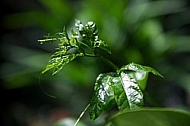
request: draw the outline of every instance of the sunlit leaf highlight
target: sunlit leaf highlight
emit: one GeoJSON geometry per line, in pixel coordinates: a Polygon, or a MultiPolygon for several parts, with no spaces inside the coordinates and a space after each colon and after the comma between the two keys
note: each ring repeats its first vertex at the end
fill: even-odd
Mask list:
{"type": "MultiPolygon", "coordinates": [[[[111,98],[113,104],[114,102],[116,106],[117,106],[119,111],[136,109],[142,107],[144,103],[142,89],[144,90],[146,86],[148,75],[149,72],[153,72],[154,74],[162,77],[162,75],[160,74],[155,70],[150,67],[143,66],[138,64],[131,63],[119,69],[119,73],[109,73],[101,74],[97,77],[94,89],[94,93],[90,102],[89,113],[91,119],[94,120],[98,117],[101,116],[99,115],[111,105],[109,103],[111,98]]],[[[111,104],[112,105],[111,107],[115,107],[113,106],[115,105],[111,104]]]]}
{"type": "Polygon", "coordinates": [[[125,65],[119,69],[115,64],[110,61],[99,54],[97,49],[100,49],[107,52],[107,53],[111,53],[109,46],[104,41],[100,39],[98,34],[98,30],[95,23],[91,21],[88,22],[84,25],[80,20],[76,20],[75,24],[76,32],[72,28],[70,32],[71,33],[70,37],[65,27],[63,28],[63,32],[57,33],[52,36],[49,35],[45,37],[46,38],[38,41],[42,44],[46,42],[58,42],[57,46],[55,49],[55,51],[50,58],[48,64],[42,72],[42,74],[52,69],[53,70],[52,75],[54,75],[60,71],[64,66],[74,60],[75,58],[85,56],[94,57],[98,57],[108,65],[110,65],[117,72],[112,72],[100,74],[96,79],[94,87],[94,92],[90,102],[81,115],[75,124],[76,126],[85,111],[89,110],[90,119],[94,120],[99,117],[102,112],[110,109],[117,105],[119,111],[129,110],[133,110],[143,106],[143,95],[142,91],[145,90],[147,84],[148,74],[151,73],[158,76],[163,77],[161,74],[151,67],[145,66],[138,64],[132,63],[125,65]]]}

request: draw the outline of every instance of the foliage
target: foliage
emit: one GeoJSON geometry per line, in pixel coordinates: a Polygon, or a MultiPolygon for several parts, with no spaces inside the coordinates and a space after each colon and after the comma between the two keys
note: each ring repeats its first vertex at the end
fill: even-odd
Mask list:
{"type": "Polygon", "coordinates": [[[126,126],[130,125],[137,126],[147,126],[151,125],[158,126],[180,126],[178,125],[185,126],[189,126],[190,124],[190,115],[188,112],[174,109],[162,108],[143,108],[143,109],[127,111],[120,113],[112,117],[110,123],[105,126],[113,126],[111,125],[118,126],[126,126]]]}
{"type": "Polygon", "coordinates": [[[96,53],[96,48],[99,48],[104,50],[110,53],[110,51],[107,44],[103,41],[98,38],[98,30],[93,22],[89,22],[84,26],[81,22],[77,20],[75,25],[79,32],[80,33],[78,33],[73,30],[71,30],[71,35],[70,39],[67,33],[66,28],[64,28],[62,33],[59,33],[53,36],[47,36],[46,39],[42,40],[39,40],[41,43],[49,41],[59,41],[58,47],[56,48],[56,52],[52,55],[49,61],[49,65],[47,65],[45,69],[42,73],[44,73],[49,70],[53,68],[54,68],[53,75],[60,71],[64,65],[65,65],[76,58],[76,57],[85,56],[98,56],[97,51],[96,53]],[[90,52],[91,53],[87,53],[86,49],[84,48],[87,48],[90,52]]]}
{"type": "Polygon", "coordinates": [[[53,36],[48,36],[44,39],[38,41],[42,43],[49,41],[58,41],[59,43],[54,54],[50,58],[49,63],[46,67],[42,72],[42,74],[53,68],[53,75],[60,71],[64,66],[76,58],[83,56],[98,57],[104,61],[109,65],[113,67],[117,71],[115,72],[105,73],[101,74],[97,77],[96,82],[94,88],[94,94],[89,104],[82,114],[89,108],[89,114],[91,119],[94,120],[99,117],[101,113],[109,108],[113,108],[116,104],[119,110],[120,111],[134,109],[136,109],[143,106],[143,95],[142,91],[145,90],[146,85],[146,81],[148,77],[148,73],[152,73],[157,76],[164,77],[154,69],[150,67],[140,65],[135,63],[131,63],[120,68],[120,69],[107,59],[100,55],[96,49],[99,48],[109,53],[111,53],[109,48],[107,44],[103,40],[99,39],[98,30],[94,22],[91,21],[84,25],[78,20],[76,20],[75,26],[78,31],[79,32],[75,32],[72,28],[71,33],[69,37],[65,27],[62,33],[58,33],[53,36]]]}
{"type": "MultiPolygon", "coordinates": [[[[152,104],[147,105],[157,107],[163,106],[189,110],[189,99],[188,95],[190,91],[189,76],[190,64],[189,23],[190,19],[189,14],[189,5],[187,0],[179,1],[178,0],[172,1],[138,0],[123,0],[111,2],[108,0],[89,0],[79,1],[57,0],[52,2],[51,0],[38,0],[37,4],[17,4],[9,2],[5,9],[11,8],[8,12],[6,16],[2,18],[2,25],[5,29],[5,33],[2,34],[1,41],[1,56],[4,60],[1,66],[1,77],[2,81],[1,86],[6,89],[20,89],[19,92],[25,92],[26,88],[30,89],[36,84],[35,92],[39,91],[39,95],[42,96],[38,86],[39,72],[46,62],[50,54],[48,53],[52,47],[51,43],[44,46],[40,46],[35,41],[45,33],[55,33],[65,24],[68,29],[76,17],[82,21],[91,20],[95,21],[101,30],[100,37],[107,42],[114,53],[108,58],[118,66],[127,63],[134,62],[136,63],[150,65],[158,69],[164,75],[165,79],[158,79],[151,75],[148,82],[150,85],[146,88],[153,100],[152,104]]],[[[86,60],[87,58],[77,58],[81,62],[74,61],[61,72],[52,78],[47,74],[43,75],[43,86],[53,87],[49,91],[61,99],[58,103],[65,106],[70,112],[75,114],[80,112],[88,100],[91,93],[91,83],[100,71],[110,71],[110,67],[106,67],[100,62],[93,62],[97,59],[86,60]],[[64,96],[74,97],[73,100],[69,100],[64,96]],[[86,91],[81,92],[78,87],[86,91]]],[[[37,108],[43,104],[44,97],[39,100],[35,102],[37,108]]],[[[35,98],[24,100],[25,102],[35,103],[30,99],[36,99],[35,95],[32,96],[35,98]]],[[[11,106],[15,98],[9,98],[11,106]]],[[[5,119],[10,124],[11,119],[5,119]]],[[[29,95],[23,93],[22,97],[29,95]]],[[[97,119],[94,123],[101,121],[97,119]]],[[[145,94],[145,101],[148,99],[145,94]]],[[[12,115],[3,115],[9,117],[12,115]]],[[[7,106],[6,102],[2,102],[7,106]]],[[[130,120],[136,118],[128,118],[130,120]]],[[[52,105],[52,102],[47,103],[52,105]]]]}

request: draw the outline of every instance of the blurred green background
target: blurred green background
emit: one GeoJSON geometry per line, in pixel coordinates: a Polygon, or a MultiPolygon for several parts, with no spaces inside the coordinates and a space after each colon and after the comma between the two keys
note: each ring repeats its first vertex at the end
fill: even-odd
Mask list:
{"type": "MultiPolygon", "coordinates": [[[[46,65],[56,43],[51,43],[40,45],[37,40],[42,38],[49,33],[53,34],[57,32],[61,32],[65,25],[68,29],[74,26],[75,19],[80,19],[84,24],[88,21],[95,21],[99,30],[100,38],[106,41],[110,46],[112,50],[112,54],[102,54],[115,63],[118,67],[133,62],[152,67],[159,71],[165,78],[163,79],[150,75],[145,97],[145,106],[178,108],[190,111],[190,1],[186,0],[120,0],[116,1],[104,0],[12,0],[1,0],[1,15],[0,56],[1,60],[0,69],[0,77],[1,107],[0,112],[1,116],[0,125],[5,126],[52,126],[60,120],[65,120],[70,124],[64,124],[68,126],[72,125],[72,120],[77,118],[88,103],[92,95],[95,79],[99,73],[110,72],[114,70],[98,59],[84,58],[80,58],[73,61],[64,67],[63,70],[53,77],[50,72],[40,76],[40,72],[46,65]],[[46,95],[43,90],[51,95],[57,96],[53,98],[46,95]]],[[[105,123],[106,112],[101,117],[93,122],[89,120],[88,114],[85,114],[82,126],[88,125],[95,126],[101,126],[105,123]]]]}

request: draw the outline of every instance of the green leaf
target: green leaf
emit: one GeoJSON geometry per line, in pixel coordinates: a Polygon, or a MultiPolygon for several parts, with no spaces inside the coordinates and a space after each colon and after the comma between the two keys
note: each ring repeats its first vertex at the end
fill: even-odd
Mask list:
{"type": "Polygon", "coordinates": [[[42,72],[42,74],[50,70],[50,69],[54,69],[52,75],[56,74],[58,72],[62,69],[64,65],[68,64],[69,62],[73,60],[77,57],[79,56],[83,56],[83,54],[81,53],[77,54],[73,54],[61,55],[62,54],[58,55],[58,52],[56,52],[53,56],[52,54],[51,60],[50,58],[49,63],[46,67],[42,72]]]}
{"type": "Polygon", "coordinates": [[[97,77],[94,89],[94,94],[90,102],[89,113],[91,119],[93,120],[97,118],[102,112],[103,111],[114,106],[113,104],[110,106],[109,102],[113,103],[113,101],[114,99],[114,103],[116,103],[120,111],[126,109],[132,109],[141,107],[143,104],[143,95],[138,84],[136,82],[134,78],[129,78],[131,77],[127,74],[122,72],[120,75],[116,73],[111,73],[101,74],[97,77]]]}
{"type": "Polygon", "coordinates": [[[109,101],[109,100],[113,99],[114,93],[111,86],[112,78],[116,75],[113,73],[109,73],[105,74],[101,74],[97,77],[96,82],[94,88],[94,93],[92,98],[90,102],[89,113],[91,119],[94,120],[107,108],[105,107],[109,107],[111,106],[107,106],[109,101]]]}
{"type": "Polygon", "coordinates": [[[115,101],[119,110],[123,110],[127,108],[129,108],[129,103],[127,99],[127,95],[125,93],[122,83],[121,79],[118,74],[118,77],[114,77],[112,80],[112,89],[113,87],[115,101]]]}
{"type": "Polygon", "coordinates": [[[153,73],[153,74],[158,76],[163,77],[160,73],[153,68],[147,66],[143,66],[132,62],[132,63],[129,64],[124,66],[119,70],[121,71],[126,70],[130,70],[134,71],[138,72],[136,71],[141,72],[142,71],[149,72],[153,73]]]}
{"type": "Polygon", "coordinates": [[[63,28],[63,32],[57,33],[55,35],[51,36],[49,35],[44,38],[46,39],[38,40],[42,45],[45,42],[54,41],[58,42],[58,47],[55,48],[55,52],[50,58],[49,63],[46,67],[42,72],[42,74],[50,70],[50,69],[54,69],[53,71],[53,75],[60,71],[64,65],[65,65],[74,59],[79,56],[91,56],[96,57],[98,54],[96,48],[99,48],[108,52],[109,53],[111,53],[109,48],[107,44],[103,41],[99,39],[98,34],[98,30],[94,22],[90,21],[89,23],[88,21],[86,25],[83,25],[81,21],[77,20],[76,21],[75,26],[79,33],[74,31],[75,30],[71,29],[71,36],[69,36],[65,27],[63,28]]]}
{"type": "MultiPolygon", "coordinates": [[[[154,74],[162,77],[162,75],[157,72],[157,71],[150,67],[144,66],[138,64],[132,63],[129,64],[124,66],[116,73],[111,73],[101,74],[97,77],[94,89],[94,93],[92,98],[90,102],[89,113],[91,119],[94,120],[104,111],[108,108],[109,108],[110,102],[112,103],[116,103],[117,106],[120,111],[122,111],[126,109],[128,110],[130,109],[131,110],[139,108],[143,106],[143,96],[142,89],[144,90],[146,86],[146,84],[148,77],[148,73],[150,72],[154,74]]],[[[111,108],[115,105],[111,104],[111,108]]]]}
{"type": "Polygon", "coordinates": [[[127,97],[128,103],[129,104],[128,108],[133,109],[141,107],[143,104],[143,93],[142,93],[140,88],[138,84],[137,83],[136,79],[132,76],[131,76],[127,73],[122,72],[120,73],[121,83],[122,85],[125,93],[127,97]]]}
{"type": "Polygon", "coordinates": [[[46,67],[42,72],[42,74],[50,70],[51,69],[53,69],[53,75],[60,71],[63,67],[63,66],[67,64],[71,61],[75,59],[75,58],[80,56],[84,56],[84,52],[80,50],[80,45],[77,40],[78,36],[78,34],[72,30],[71,29],[71,33],[72,35],[70,39],[67,33],[65,26],[63,29],[63,32],[59,33],[54,34],[56,35],[50,36],[51,35],[46,36],[46,38],[42,40],[37,40],[43,44],[45,42],[51,41],[55,41],[59,42],[58,45],[59,46],[55,48],[55,52],[50,58],[49,63],[46,67]]]}
{"type": "Polygon", "coordinates": [[[147,83],[148,75],[149,73],[153,73],[153,74],[158,76],[163,77],[161,74],[154,69],[150,67],[146,66],[138,65],[140,64],[131,63],[129,64],[124,66],[118,71],[123,72],[121,71],[126,72],[127,72],[129,76],[130,74],[131,78],[134,78],[141,88],[143,90],[145,90],[147,83]]]}
{"type": "Polygon", "coordinates": [[[188,113],[188,112],[176,109],[157,108],[143,108],[145,109],[141,109],[135,110],[127,111],[120,113],[116,114],[115,116],[111,118],[110,122],[105,126],[190,126],[190,113],[188,113]]]}

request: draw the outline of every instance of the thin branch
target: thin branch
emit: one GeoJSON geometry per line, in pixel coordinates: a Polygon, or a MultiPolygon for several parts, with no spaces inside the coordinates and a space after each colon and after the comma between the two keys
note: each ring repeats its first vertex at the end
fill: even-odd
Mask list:
{"type": "Polygon", "coordinates": [[[82,112],[75,123],[74,126],[78,126],[77,125],[83,116],[85,112],[86,112],[90,105],[89,103],[82,112]]]}
{"type": "Polygon", "coordinates": [[[113,63],[109,60],[102,56],[98,55],[97,55],[99,58],[107,64],[111,66],[111,67],[117,71],[120,69],[113,63]]]}

